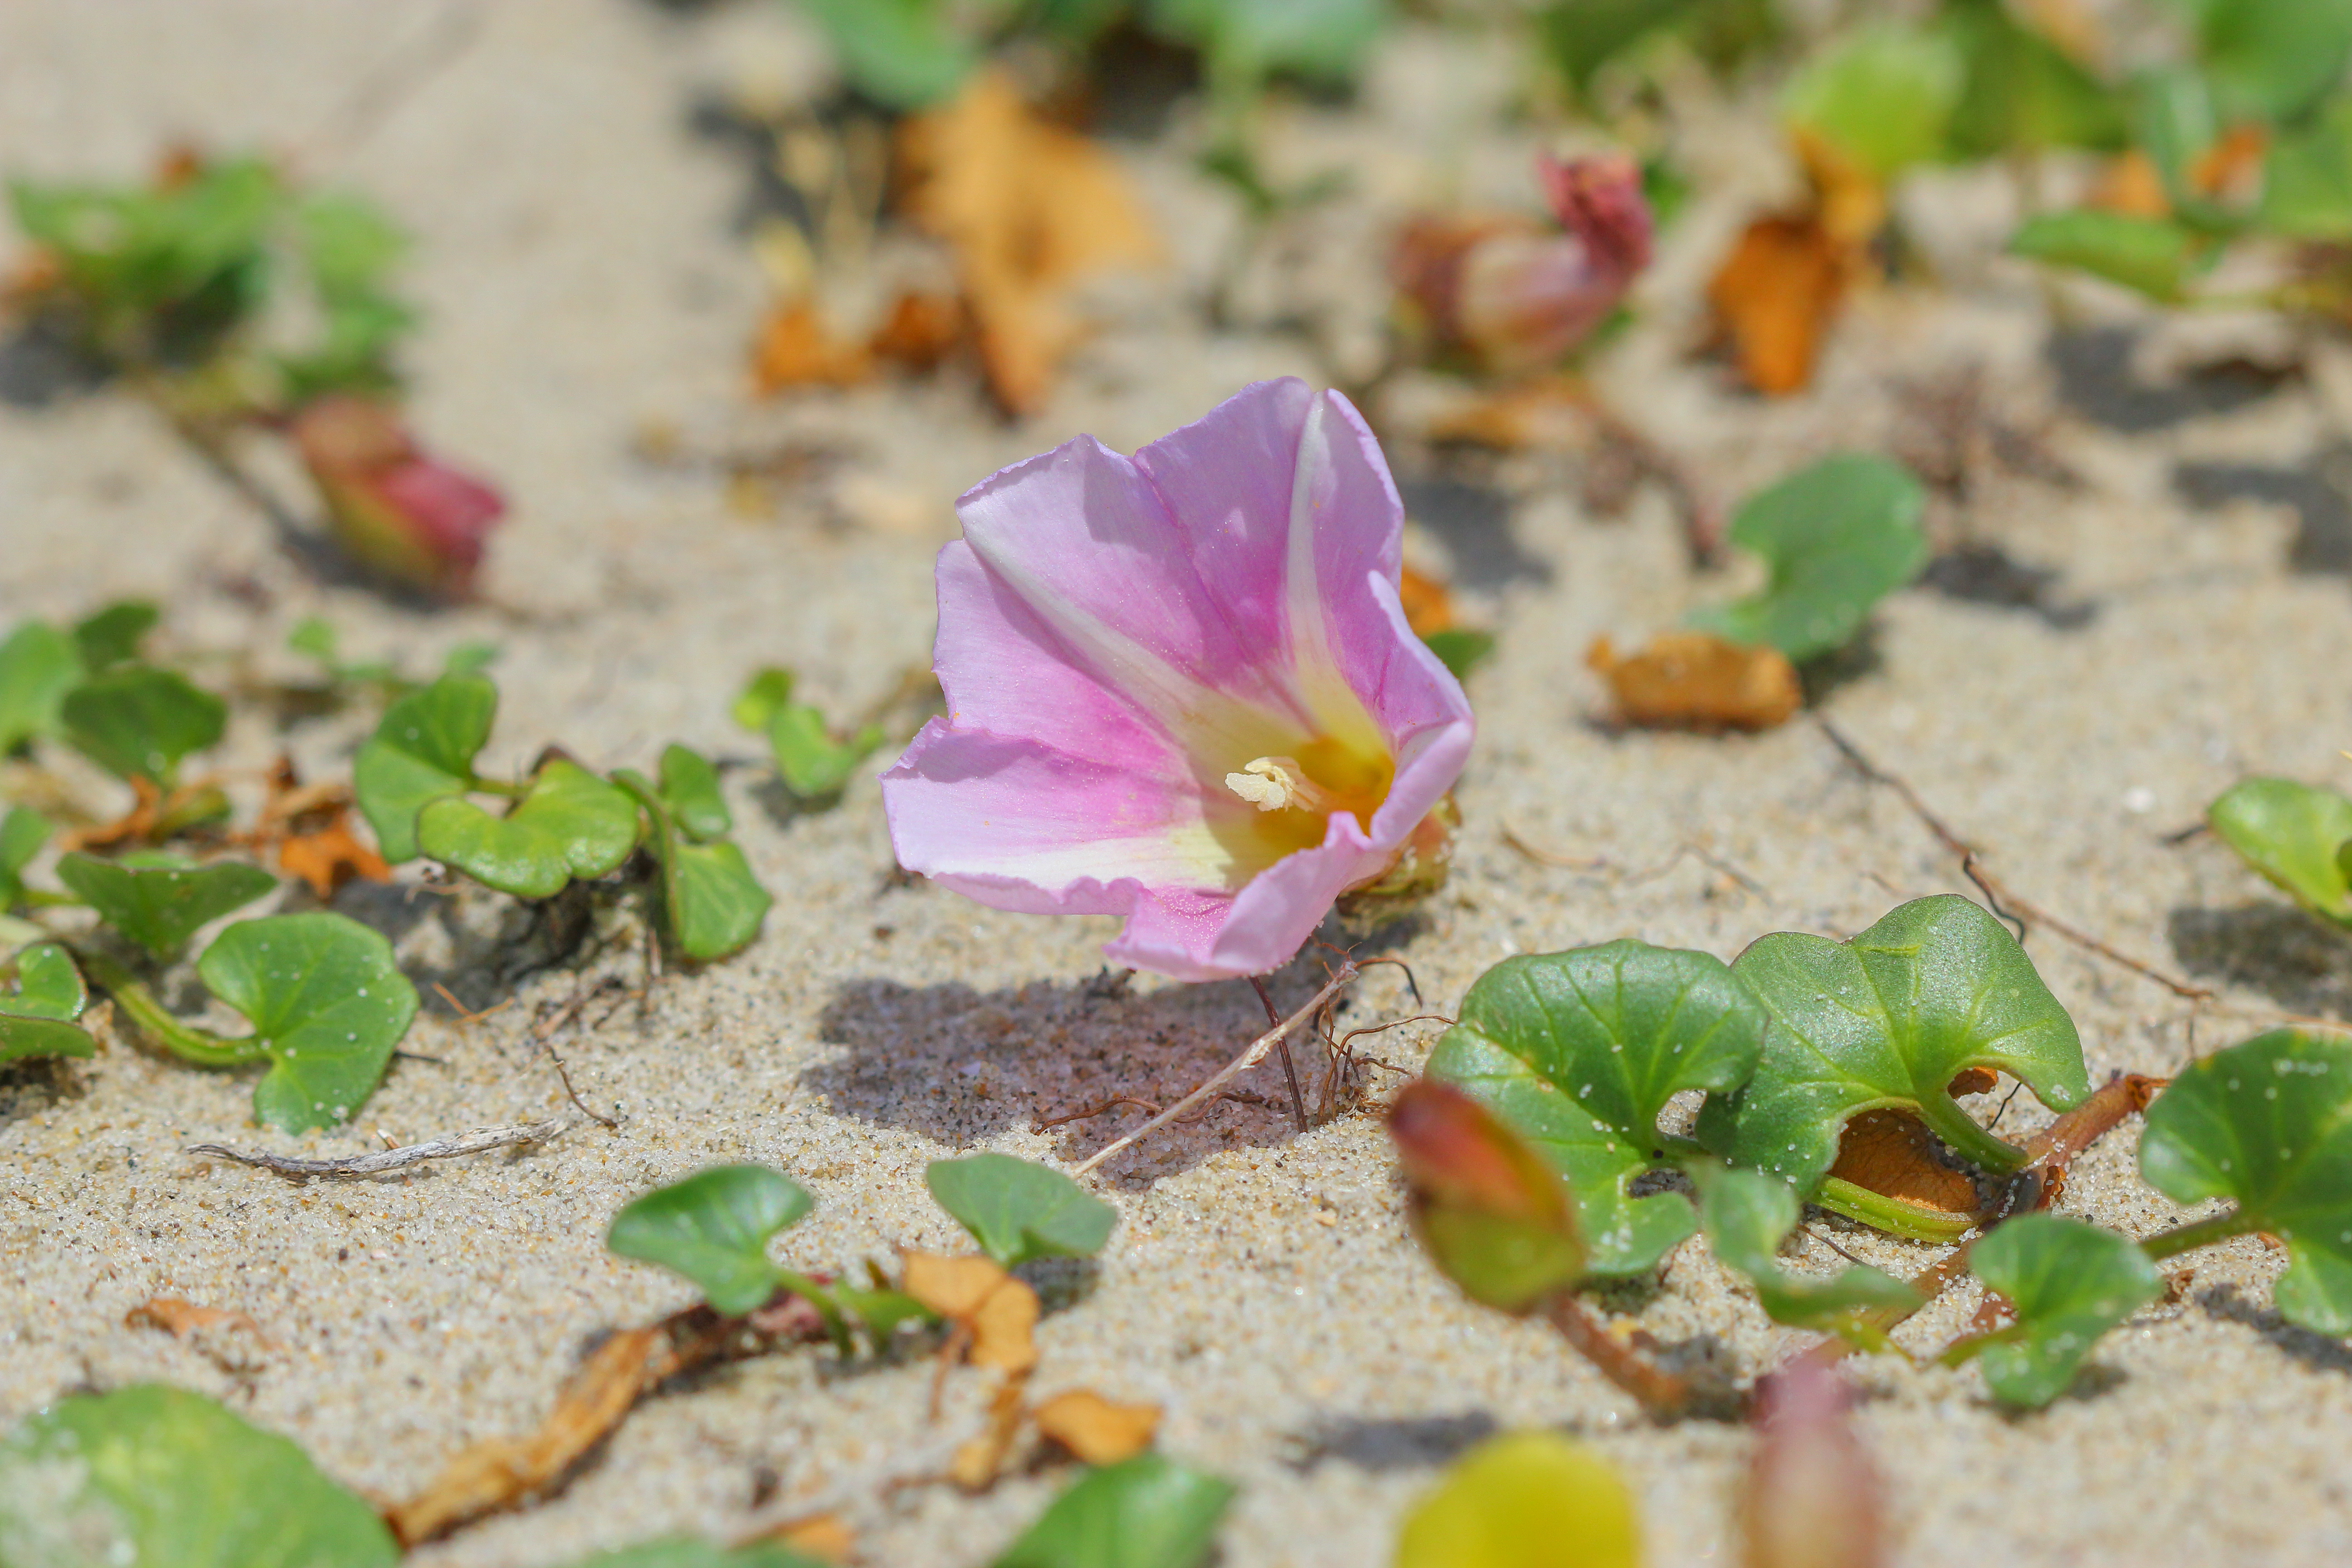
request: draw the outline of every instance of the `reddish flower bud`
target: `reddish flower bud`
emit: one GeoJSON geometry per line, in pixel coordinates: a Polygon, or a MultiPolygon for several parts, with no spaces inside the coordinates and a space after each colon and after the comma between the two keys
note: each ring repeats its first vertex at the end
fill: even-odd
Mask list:
{"type": "Polygon", "coordinates": [[[1874,1568],[1885,1561],[1882,1500],[1878,1477],[1846,1418],[1848,1391],[1832,1358],[1819,1351],[1800,1357],[1759,1384],[1759,1437],[1742,1500],[1747,1568],[1874,1568]]]}
{"type": "Polygon", "coordinates": [[[1391,1110],[1390,1128],[1411,1193],[1413,1225],[1441,1269],[1475,1300],[1506,1310],[1524,1311],[1582,1275],[1584,1254],[1571,1200],[1559,1174],[1521,1135],[1475,1100],[1449,1086],[1424,1079],[1408,1085],[1391,1110]]]}
{"type": "Polygon", "coordinates": [[[400,581],[452,597],[469,596],[488,533],[507,509],[502,496],[488,486],[425,455],[392,408],[361,397],[340,395],[322,397],[303,407],[291,423],[291,435],[325,502],[337,540],[363,563],[400,581]]]}

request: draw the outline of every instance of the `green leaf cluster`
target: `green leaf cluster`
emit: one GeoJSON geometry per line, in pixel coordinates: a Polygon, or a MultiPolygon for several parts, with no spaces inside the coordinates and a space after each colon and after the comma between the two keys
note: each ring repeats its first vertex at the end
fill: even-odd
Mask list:
{"type": "MultiPolygon", "coordinates": [[[[155,606],[142,600],[109,605],[66,631],[35,620],[21,621],[0,645],[0,755],[41,738],[64,742],[121,779],[145,779],[169,793],[185,757],[216,745],[226,730],[226,704],[174,672],[142,660],[140,646],[159,617],[155,606]]],[[[226,801],[207,799],[201,809],[226,814],[226,801]]]]}
{"type": "Polygon", "coordinates": [[[1919,483],[1905,466],[1877,456],[1849,454],[1825,458],[1747,498],[1735,515],[1729,532],[1730,542],[1759,557],[1770,574],[1766,587],[1748,599],[1695,614],[1692,624],[1738,643],[1768,645],[1798,662],[1841,647],[1858,632],[1877,601],[1910,582],[1926,564],[1928,550],[1921,521],[1926,499],[1919,483]]]}
{"type": "Polygon", "coordinates": [[[881,746],[886,733],[878,722],[867,722],[845,737],[838,736],[817,707],[793,700],[794,679],[790,670],[770,666],[757,672],[733,704],[732,714],[739,725],[767,739],[781,779],[794,795],[807,801],[827,801],[836,796],[857,764],[881,746]]]}
{"type": "Polygon", "coordinates": [[[16,982],[14,988],[0,988],[0,1064],[36,1056],[90,1057],[95,1049],[90,1036],[76,1023],[87,1007],[88,994],[71,957],[59,943],[37,942],[18,950],[12,962],[16,982]]]}

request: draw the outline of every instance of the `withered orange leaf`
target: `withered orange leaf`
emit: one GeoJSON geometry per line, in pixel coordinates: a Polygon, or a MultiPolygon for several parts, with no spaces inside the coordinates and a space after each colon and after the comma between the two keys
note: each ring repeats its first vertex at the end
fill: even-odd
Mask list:
{"type": "Polygon", "coordinates": [[[256,1321],[245,1311],[205,1307],[181,1299],[156,1297],[131,1310],[124,1318],[125,1326],[157,1328],[182,1339],[209,1327],[223,1326],[245,1329],[266,1345],[272,1343],[256,1321]]]}
{"type": "Polygon", "coordinates": [[[1444,581],[1417,571],[1409,565],[1402,567],[1399,592],[1409,626],[1418,636],[1424,637],[1454,626],[1449,587],[1444,581]]]}
{"type": "Polygon", "coordinates": [[[1040,1432],[1086,1464],[1100,1466],[1118,1462],[1148,1448],[1154,1439],[1162,1412],[1156,1404],[1119,1404],[1091,1390],[1080,1389],[1060,1394],[1038,1405],[1033,1417],[1040,1432]]]}
{"type": "Polygon", "coordinates": [[[391,879],[391,867],[373,847],[360,840],[351,830],[345,813],[339,808],[326,826],[314,831],[291,835],[280,844],[278,858],[281,869],[304,880],[321,901],[331,899],[336,890],[353,879],[382,882],[391,879]]]}
{"type": "Polygon", "coordinates": [[[1938,1159],[1936,1141],[1923,1123],[1909,1111],[1892,1108],[1864,1111],[1847,1123],[1830,1174],[1904,1204],[1944,1216],[1973,1216],[1979,1208],[1979,1193],[1971,1178],[1938,1159]]]}
{"type": "Polygon", "coordinates": [[[966,1490],[978,1491],[992,1485],[1011,1454],[1024,1412],[1023,1397],[1026,1382],[1025,1370],[1009,1373],[992,1398],[987,1427],[982,1435],[960,1446],[950,1462],[950,1478],[966,1490]]]}
{"type": "Polygon", "coordinates": [[[961,300],[954,296],[910,289],[900,293],[881,327],[877,330],[868,344],[872,355],[919,374],[934,369],[965,340],[967,317],[961,300]]]}
{"type": "Polygon", "coordinates": [[[846,1563],[856,1552],[856,1535],[850,1527],[837,1513],[824,1512],[786,1521],[758,1538],[786,1546],[827,1563],[846,1563]]]}
{"type": "Polygon", "coordinates": [[[1800,391],[1809,383],[1824,331],[1843,297],[1856,267],[1855,254],[1824,227],[1818,215],[1811,213],[1761,217],[1748,226],[1708,285],[1708,301],[1732,340],[1743,376],[1759,391],[1776,395],[1800,391]]]}
{"type": "Polygon", "coordinates": [[[1013,414],[1025,414],[1042,406],[1060,363],[1083,330],[1067,297],[1074,282],[1105,269],[1154,262],[1161,254],[1158,239],[1119,165],[1096,143],[1036,117],[1001,71],[980,71],[951,103],[902,122],[897,134],[907,215],[951,246],[991,393],[1013,414]]]}
{"type": "Polygon", "coordinates": [[[1620,721],[1635,726],[1762,730],[1785,722],[1802,703],[1802,689],[1793,665],[1775,648],[1733,643],[1707,632],[1676,631],[1659,634],[1641,651],[1620,658],[1607,636],[1597,637],[1587,654],[1587,663],[1608,682],[1620,721]]]}
{"type": "Polygon", "coordinates": [[[971,1341],[971,1363],[1022,1373],[1035,1364],[1037,1354],[1033,1335],[1041,1307],[1034,1289],[985,1256],[953,1257],[908,1252],[904,1258],[902,1287],[906,1293],[965,1331],[971,1341]]]}
{"type": "Polygon", "coordinates": [[[838,341],[828,331],[812,301],[803,299],[777,304],[763,319],[755,340],[752,357],[752,377],[755,393],[764,396],[793,388],[815,385],[845,387],[857,384],[871,377],[872,364],[864,345],[838,341]]]}
{"type": "Polygon", "coordinates": [[[2159,219],[2171,216],[2171,205],[2156,162],[2135,147],[2111,160],[2092,189],[2086,205],[2134,216],[2159,219]]]}
{"type": "Polygon", "coordinates": [[[1592,448],[1601,431],[1592,397],[1582,384],[1563,376],[1538,376],[1486,392],[1432,416],[1427,434],[1433,442],[1455,442],[1505,451],[1522,449],[1578,452],[1592,448]]]}

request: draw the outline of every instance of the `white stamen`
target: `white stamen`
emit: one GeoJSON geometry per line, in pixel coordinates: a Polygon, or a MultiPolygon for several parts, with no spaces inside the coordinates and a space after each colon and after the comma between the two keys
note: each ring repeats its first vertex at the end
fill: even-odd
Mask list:
{"type": "Polygon", "coordinates": [[[1295,809],[1325,814],[1333,808],[1330,794],[1307,776],[1297,760],[1284,755],[1253,759],[1243,771],[1226,774],[1224,783],[1231,791],[1263,812],[1295,809]]]}

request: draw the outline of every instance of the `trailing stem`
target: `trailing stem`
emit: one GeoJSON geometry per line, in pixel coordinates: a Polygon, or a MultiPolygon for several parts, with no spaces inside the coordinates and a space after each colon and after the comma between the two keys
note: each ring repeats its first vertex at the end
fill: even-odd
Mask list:
{"type": "Polygon", "coordinates": [[[2184,1251],[2230,1239],[2256,1229],[2241,1212],[2233,1210],[2204,1220],[2190,1223],[2144,1239],[2140,1244],[2142,1250],[2153,1260],[2161,1260],[2184,1251]]]}
{"type": "Polygon", "coordinates": [[[1697,1413],[1738,1415],[1743,1413],[1747,1399],[1736,1391],[1707,1385],[1654,1364],[1630,1342],[1618,1337],[1570,1290],[1559,1290],[1547,1297],[1538,1309],[1571,1345],[1613,1384],[1637,1400],[1654,1417],[1669,1420],[1697,1413]]]}
{"type": "Polygon", "coordinates": [[[89,974],[142,1033],[180,1058],[203,1068],[232,1068],[264,1059],[265,1052],[256,1037],[226,1040],[184,1023],[168,1010],[125,966],[100,951],[77,946],[74,954],[89,974]]]}

